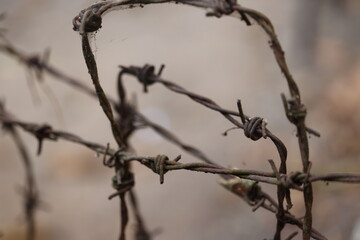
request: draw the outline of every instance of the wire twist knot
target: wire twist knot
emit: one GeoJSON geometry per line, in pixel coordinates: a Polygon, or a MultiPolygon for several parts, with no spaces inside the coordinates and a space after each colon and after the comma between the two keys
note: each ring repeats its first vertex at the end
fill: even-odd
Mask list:
{"type": "Polygon", "coordinates": [[[240,118],[243,124],[245,136],[255,141],[259,140],[261,137],[266,138],[267,138],[267,132],[268,132],[266,128],[267,123],[265,119],[258,117],[248,118],[250,117],[245,116],[245,115],[242,108],[241,102],[239,99],[237,102],[240,118]]]}
{"type": "Polygon", "coordinates": [[[153,171],[154,172],[160,175],[160,184],[163,184],[164,180],[164,176],[167,171],[166,166],[166,162],[170,160],[169,159],[166,155],[157,155],[154,160],[149,164],[150,167],[153,171]]]}
{"type": "Polygon", "coordinates": [[[245,136],[255,141],[256,141],[263,137],[266,138],[266,121],[262,118],[258,117],[254,117],[250,119],[247,119],[244,123],[244,132],[245,136]]]}
{"type": "Polygon", "coordinates": [[[283,94],[281,95],[283,103],[283,104],[285,111],[287,117],[290,122],[296,125],[298,122],[302,120],[306,117],[307,111],[304,105],[303,104],[299,104],[295,99],[286,99],[285,95],[283,94]]]}
{"type": "Polygon", "coordinates": [[[142,68],[138,68],[136,72],[136,76],[141,83],[143,84],[143,89],[146,94],[148,92],[147,87],[149,85],[153,84],[154,82],[155,81],[150,78],[156,75],[154,75],[155,68],[154,66],[147,64],[145,64],[142,68]]]}
{"type": "Polygon", "coordinates": [[[236,1],[232,0],[224,0],[226,1],[221,1],[219,5],[216,5],[212,6],[211,10],[206,13],[206,16],[210,17],[214,17],[212,16],[219,18],[223,15],[229,15],[234,11],[233,6],[234,5],[236,4],[236,1]]]}
{"type": "Polygon", "coordinates": [[[42,150],[42,144],[44,139],[48,139],[57,140],[57,136],[55,136],[52,132],[52,127],[48,125],[45,124],[36,129],[35,130],[34,134],[38,141],[38,146],[37,155],[40,155],[42,150]]]}
{"type": "Polygon", "coordinates": [[[135,184],[134,176],[133,174],[129,172],[127,175],[126,179],[121,179],[120,174],[115,174],[117,175],[112,178],[112,187],[118,191],[114,193],[107,198],[110,200],[115,197],[130,190],[135,184]]]}
{"type": "Polygon", "coordinates": [[[161,65],[159,70],[155,75],[155,68],[153,65],[145,64],[143,67],[131,66],[130,67],[120,66],[121,70],[122,69],[120,74],[125,73],[135,76],[143,86],[143,89],[146,94],[148,92],[147,87],[152,84],[156,82],[159,79],[162,72],[165,66],[161,65]]]}
{"type": "Polygon", "coordinates": [[[74,31],[78,31],[82,34],[83,33],[94,32],[98,30],[102,27],[102,19],[101,14],[97,12],[100,8],[100,6],[96,6],[98,7],[94,7],[91,9],[85,9],[80,12],[73,20],[73,29],[74,31]]]}
{"type": "Polygon", "coordinates": [[[300,187],[302,184],[299,178],[300,176],[301,178],[302,173],[303,172],[291,172],[287,175],[281,176],[281,178],[280,180],[282,185],[286,188],[292,188],[297,189],[301,191],[303,189],[300,187]]]}

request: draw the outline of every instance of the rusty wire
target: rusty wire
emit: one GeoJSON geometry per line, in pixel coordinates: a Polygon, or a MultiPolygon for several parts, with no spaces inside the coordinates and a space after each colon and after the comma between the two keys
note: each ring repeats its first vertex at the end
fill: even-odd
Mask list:
{"type": "MultiPolygon", "coordinates": [[[[297,126],[297,132],[303,167],[303,173],[309,174],[310,170],[310,166],[307,133],[307,128],[305,124],[306,110],[301,101],[299,90],[287,66],[283,50],[277,37],[273,26],[270,20],[263,14],[257,11],[240,6],[235,0],[222,1],[218,0],[181,0],[177,2],[200,7],[212,10],[206,15],[219,17],[223,15],[229,15],[235,12],[239,14],[240,18],[248,25],[251,25],[249,18],[255,21],[263,29],[270,39],[270,44],[277,62],[288,83],[291,99],[284,101],[284,104],[289,121],[297,126]]],[[[81,11],[79,15],[74,18],[73,22],[74,30],[78,31],[82,36],[83,41],[88,38],[86,33],[96,31],[101,27],[102,21],[102,14],[115,7],[133,6],[133,4],[144,4],[170,2],[165,0],[149,0],[145,1],[137,0],[132,1],[130,0],[114,0],[93,4],[88,8],[81,11]]],[[[312,216],[311,212],[313,199],[312,187],[310,182],[304,184],[305,219],[303,229],[303,237],[305,240],[310,239],[312,224],[312,216]]],[[[288,207],[291,206],[290,193],[285,189],[279,186],[278,191],[278,197],[279,209],[277,215],[278,222],[274,238],[276,240],[281,239],[281,232],[284,227],[284,212],[283,203],[285,195],[288,203],[288,207]]],[[[279,169],[279,173],[286,173],[286,157],[281,157],[281,163],[279,169]]],[[[233,119],[228,115],[223,115],[233,123],[239,127],[233,119]]],[[[144,90],[147,91],[147,83],[144,82],[144,90]]],[[[88,67],[89,71],[92,76],[92,67],[88,67]]],[[[84,55],[87,63],[91,60],[84,55]]],[[[279,153],[281,152],[277,145],[279,153]]],[[[83,43],[83,51],[85,45],[83,43]]]]}
{"type": "MultiPolygon", "coordinates": [[[[286,166],[287,150],[282,141],[266,128],[266,123],[263,118],[257,117],[250,118],[244,114],[240,99],[237,103],[238,109],[238,113],[230,110],[223,109],[212,100],[206,97],[191,92],[176,84],[161,78],[160,75],[164,66],[162,66],[157,74],[154,73],[155,67],[146,64],[144,67],[133,67],[135,66],[127,67],[121,66],[121,70],[119,76],[121,76],[125,73],[136,77],[140,83],[144,85],[144,92],[148,92],[148,86],[155,83],[160,83],[172,91],[188,96],[193,100],[205,106],[222,114],[227,119],[237,127],[243,129],[245,136],[255,141],[259,140],[261,137],[265,138],[269,137],[277,148],[280,158],[280,164],[279,171],[282,175],[287,173],[286,166]],[[235,119],[232,115],[239,116],[242,122],[242,124],[235,119]]],[[[283,206],[283,202],[286,197],[287,209],[291,209],[292,205],[289,188],[288,190],[279,184],[278,189],[278,204],[279,208],[278,213],[278,224],[275,239],[279,239],[281,231],[285,225],[282,219],[285,213],[283,206]]]]}
{"type": "MultiPolygon", "coordinates": [[[[43,139],[48,139],[52,140],[63,139],[84,145],[97,152],[98,153],[110,154],[111,152],[115,153],[117,151],[111,150],[106,150],[106,147],[91,142],[85,141],[73,134],[60,131],[52,131],[50,126],[46,125],[42,125],[30,124],[19,121],[3,116],[1,119],[19,126],[25,130],[34,134],[34,136],[39,140],[39,150],[43,139]]],[[[206,166],[196,163],[181,166],[177,165],[171,167],[167,167],[166,170],[188,169],[194,171],[210,172],[227,176],[226,174],[240,175],[244,178],[252,179],[258,181],[274,184],[282,184],[262,177],[263,173],[260,173],[260,176],[256,176],[257,171],[253,171],[254,176],[248,173],[248,170],[238,172],[234,172],[234,169],[225,169],[213,164],[205,165],[206,166]]],[[[97,96],[93,92],[74,79],[70,78],[58,71],[56,71],[45,63],[38,64],[37,57],[27,58],[21,55],[19,59],[29,67],[40,66],[46,71],[56,77],[80,89],[93,96],[97,96]]],[[[141,120],[145,120],[145,123],[163,136],[195,156],[203,160],[206,159],[211,162],[209,159],[204,157],[205,155],[195,148],[188,145],[184,144],[177,138],[167,130],[156,124],[150,122],[144,117],[141,114],[137,113],[141,120]]],[[[255,205],[254,210],[260,206],[275,213],[278,211],[278,206],[270,196],[259,189],[256,194],[251,199],[256,201],[251,203],[251,204],[255,205]],[[264,199],[270,203],[268,204],[264,203],[264,199]]],[[[296,225],[302,230],[302,222],[289,213],[285,213],[284,219],[287,223],[296,225]]],[[[242,191],[243,187],[239,188],[235,187],[240,185],[243,186],[244,182],[236,182],[235,184],[231,184],[226,188],[245,199],[242,191]]],[[[312,232],[312,236],[316,239],[327,239],[313,229],[312,232]]],[[[350,177],[353,181],[357,181],[355,176],[346,176],[347,181],[350,177]]],[[[14,55],[14,51],[5,51],[17,57],[18,52],[14,55]]],[[[137,157],[129,160],[138,160],[142,158],[137,157]]],[[[151,164],[152,159],[146,163],[151,164]]],[[[272,175],[272,173],[267,173],[264,175],[272,175]]],[[[317,180],[321,180],[321,177],[317,177],[317,180]]],[[[2,48],[6,50],[9,49],[8,47],[2,48]]],[[[289,182],[284,181],[288,186],[289,182]]]]}
{"type": "MultiPolygon", "coordinates": [[[[208,173],[234,175],[241,178],[255,180],[259,182],[263,182],[275,185],[283,185],[284,186],[302,191],[294,185],[300,186],[304,183],[306,178],[311,182],[323,181],[328,182],[360,183],[360,175],[356,174],[345,174],[336,173],[320,175],[307,175],[300,172],[293,172],[286,175],[284,174],[280,174],[281,181],[276,181],[276,174],[273,172],[266,172],[254,170],[234,169],[226,168],[210,163],[182,163],[178,162],[179,156],[172,160],[167,160],[163,162],[164,170],[168,171],[175,170],[188,170],[208,173]],[[252,179],[252,176],[264,177],[262,178],[258,178],[252,179]],[[267,181],[266,178],[272,180],[267,181]]],[[[7,126],[16,126],[31,134],[38,140],[39,136],[42,140],[47,140],[54,141],[63,140],[82,145],[99,154],[102,154],[111,158],[106,159],[105,165],[111,165],[112,157],[118,157],[125,161],[136,161],[148,167],[158,174],[159,172],[158,167],[156,157],[138,156],[126,151],[113,149],[90,141],[85,140],[80,137],[70,133],[62,131],[54,130],[50,125],[30,123],[18,120],[8,114],[9,113],[0,112],[0,121],[7,126]],[[45,127],[47,129],[46,133],[42,132],[45,127]]]]}
{"type": "MultiPolygon", "coordinates": [[[[115,140],[118,144],[120,151],[94,143],[86,141],[70,133],[55,131],[48,125],[38,125],[19,121],[4,112],[0,113],[0,121],[4,124],[11,127],[18,126],[35,136],[39,142],[38,153],[41,152],[43,139],[55,140],[62,139],[81,144],[99,153],[110,156],[108,159],[104,158],[105,165],[115,168],[115,176],[113,180],[113,184],[117,192],[109,197],[119,196],[121,200],[121,214],[122,222],[120,239],[125,240],[125,230],[128,217],[125,199],[125,192],[130,191],[132,205],[138,210],[136,200],[132,192],[133,176],[129,169],[129,163],[136,160],[160,175],[160,183],[164,182],[164,176],[166,172],[179,169],[218,174],[223,178],[222,185],[242,198],[256,210],[261,206],[277,215],[277,226],[274,239],[280,239],[285,224],[294,224],[303,231],[303,239],[327,239],[312,227],[312,182],[318,181],[356,183],[360,183],[360,175],[352,174],[338,174],[314,175],[310,173],[311,165],[308,154],[308,145],[307,134],[319,135],[317,132],[307,127],[305,123],[306,109],[301,100],[299,90],[287,66],[283,51],[270,20],[260,12],[240,6],[234,0],[181,0],[177,2],[203,8],[210,9],[207,16],[215,16],[230,15],[238,17],[248,25],[254,20],[266,33],[270,39],[270,44],[277,62],[288,84],[291,98],[287,99],[282,95],[286,115],[289,121],[297,127],[297,133],[303,166],[302,171],[287,173],[286,168],[286,161],[287,151],[283,142],[268,130],[263,119],[259,117],[250,118],[244,114],[240,101],[237,102],[238,111],[234,111],[223,109],[210,99],[191,92],[160,77],[162,69],[155,75],[153,66],[147,65],[143,67],[122,67],[119,76],[119,91],[120,103],[107,97],[101,87],[97,74],[97,67],[88,40],[87,32],[97,31],[101,27],[103,14],[117,7],[126,8],[148,4],[170,2],[166,0],[114,0],[99,2],[82,11],[73,20],[74,30],[79,31],[82,36],[84,58],[95,87],[96,91],[82,84],[77,80],[48,65],[46,57],[28,56],[19,51],[1,36],[5,43],[0,43],[0,50],[14,56],[28,67],[40,75],[45,72],[66,83],[78,89],[98,98],[103,109],[110,122],[115,140]],[[269,160],[272,172],[263,172],[251,170],[228,169],[217,164],[196,148],[182,142],[172,133],[146,118],[127,102],[121,76],[126,73],[137,77],[144,87],[144,91],[148,92],[148,86],[154,83],[160,83],[172,91],[189,96],[193,100],[207,107],[220,113],[238,128],[243,129],[246,136],[255,141],[261,138],[269,137],[277,148],[280,158],[280,165],[278,169],[274,161],[269,160]],[[128,138],[139,125],[150,127],[165,138],[204,162],[200,163],[179,163],[180,157],[171,160],[163,155],[152,157],[137,156],[128,152],[128,138]],[[303,191],[305,206],[305,216],[304,221],[298,219],[288,211],[291,205],[289,188],[303,191]],[[278,189],[277,202],[260,189],[258,182],[262,182],[277,185],[278,189]],[[111,105],[115,108],[120,118],[116,119],[112,111],[111,105]],[[289,207],[285,209],[283,205],[285,198],[289,207]],[[241,122],[233,117],[240,117],[241,122]]],[[[143,226],[138,232],[145,231],[146,240],[151,238],[143,226]]],[[[140,213],[136,212],[138,223],[143,224],[140,213]]],[[[286,239],[291,239],[298,233],[293,233],[286,239]]]]}
{"type": "MultiPolygon", "coordinates": [[[[172,160],[161,161],[162,171],[159,167],[159,157],[150,157],[133,155],[129,153],[116,150],[94,143],[84,140],[77,136],[66,132],[53,130],[49,125],[45,125],[48,133],[41,135],[43,140],[48,140],[55,141],[60,139],[73,142],[84,146],[96,152],[112,157],[116,155],[123,161],[128,162],[135,161],[140,163],[162,176],[168,171],[177,170],[186,170],[217,174],[223,174],[235,176],[244,179],[249,179],[253,180],[251,187],[255,191],[251,192],[249,191],[245,197],[243,194],[244,188],[238,185],[244,185],[244,181],[233,181],[234,179],[227,180],[222,184],[229,190],[243,198],[248,198],[251,202],[247,201],[250,205],[254,206],[254,211],[260,206],[275,213],[278,211],[278,205],[271,197],[262,191],[256,182],[263,182],[277,185],[281,185],[287,188],[293,188],[297,190],[303,190],[299,187],[306,181],[312,182],[319,181],[326,181],[360,183],[360,175],[350,174],[341,174],[313,175],[307,176],[300,172],[281,175],[280,181],[276,179],[276,174],[271,172],[261,172],[254,170],[228,169],[207,163],[178,163],[179,157],[172,160]],[[263,201],[268,200],[268,205],[263,201]]],[[[28,123],[14,119],[3,112],[0,116],[0,121],[4,124],[19,127],[33,135],[35,138],[39,138],[39,129],[43,129],[44,125],[40,125],[32,123],[28,123]]],[[[284,215],[284,222],[295,225],[302,229],[303,222],[292,215],[290,212],[286,211],[284,215]]],[[[314,239],[327,239],[313,228],[311,235],[314,239]]],[[[125,185],[123,189],[119,189],[121,192],[129,185],[125,185]]],[[[112,197],[116,196],[120,193],[109,196],[112,197]]],[[[126,191],[131,189],[127,188],[126,191]]]]}

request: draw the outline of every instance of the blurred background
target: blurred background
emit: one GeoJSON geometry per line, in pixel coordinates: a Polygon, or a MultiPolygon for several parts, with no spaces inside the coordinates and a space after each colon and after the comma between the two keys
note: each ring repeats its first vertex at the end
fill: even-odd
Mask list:
{"type": "MultiPolygon", "coordinates": [[[[237,19],[229,17],[207,18],[203,10],[183,5],[162,4],[129,10],[112,12],[103,17],[103,26],[94,37],[93,46],[98,65],[101,82],[108,95],[117,98],[116,81],[119,65],[167,64],[162,76],[192,91],[209,97],[225,108],[236,110],[236,100],[241,98],[246,115],[266,117],[270,130],[285,142],[289,152],[288,163],[289,172],[302,169],[294,126],[287,122],[279,94],[288,92],[287,85],[274,59],[265,35],[258,26],[248,27],[237,19]]],[[[239,3],[265,13],[272,21],[285,51],[290,70],[298,84],[308,111],[307,125],[321,133],[321,138],[310,137],[310,152],[313,173],[343,172],[360,173],[360,2],[356,0],[294,0],[252,1],[244,0],[239,3]]],[[[136,186],[140,207],[148,229],[158,233],[153,239],[270,239],[273,235],[276,223],[275,216],[261,209],[253,213],[246,203],[220,186],[216,175],[179,171],[166,174],[164,185],[159,185],[159,177],[143,166],[135,164],[136,186]]],[[[46,207],[37,214],[38,239],[117,239],[119,227],[118,199],[110,201],[106,198],[114,191],[111,187],[112,170],[103,166],[100,158],[84,147],[64,142],[45,142],[42,156],[36,157],[37,142],[34,138],[22,132],[32,157],[41,198],[46,207]]],[[[151,86],[148,94],[142,93],[142,87],[131,77],[125,82],[129,94],[136,94],[139,110],[151,119],[175,133],[185,142],[201,149],[212,159],[223,166],[271,171],[267,159],[279,160],[274,147],[269,140],[251,141],[245,138],[242,131],[231,131],[226,138],[222,133],[232,125],[219,114],[205,108],[185,97],[169,91],[159,85],[151,86]]],[[[115,146],[108,123],[97,101],[46,75],[42,84],[28,77],[25,68],[14,59],[0,52],[0,98],[5,101],[7,110],[24,121],[50,124],[56,129],[66,130],[94,142],[115,146]]],[[[0,28],[7,28],[6,36],[16,46],[29,54],[43,53],[46,48],[51,49],[49,64],[92,87],[82,55],[80,37],[72,28],[72,18],[94,2],[85,0],[69,1],[43,0],[0,0],[0,12],[6,12],[6,18],[0,22],[0,28]]],[[[360,240],[360,185],[315,183],[314,188],[314,227],[330,239],[360,240]]],[[[18,190],[24,181],[24,171],[19,154],[9,134],[2,130],[0,140],[0,231],[6,240],[24,239],[25,226],[22,209],[22,197],[18,190]]],[[[198,161],[147,129],[134,134],[131,142],[137,154],[154,156],[161,153],[173,157],[182,154],[182,162],[198,161]]],[[[302,194],[293,191],[294,215],[304,215],[302,194]]],[[[263,189],[275,196],[277,188],[261,184],[263,189]]],[[[287,226],[284,236],[297,229],[287,226]]],[[[129,233],[135,228],[131,220],[129,233]]]]}

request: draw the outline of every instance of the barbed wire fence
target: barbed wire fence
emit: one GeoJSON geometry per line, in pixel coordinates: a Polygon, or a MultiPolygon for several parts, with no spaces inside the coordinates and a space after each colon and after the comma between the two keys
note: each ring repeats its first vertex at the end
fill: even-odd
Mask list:
{"type": "Polygon", "coordinates": [[[269,37],[269,43],[279,67],[288,83],[290,98],[282,97],[285,113],[289,121],[296,126],[303,170],[287,173],[287,150],[285,144],[267,128],[267,122],[262,117],[250,117],[245,115],[240,99],[235,103],[236,111],[223,108],[209,98],[192,92],[176,84],[161,77],[164,66],[156,73],[153,65],[120,67],[117,85],[119,100],[107,97],[101,86],[96,62],[89,43],[89,33],[97,31],[101,28],[103,15],[111,10],[139,7],[149,4],[172,2],[167,0],[115,0],[96,3],[83,10],[73,20],[73,28],[80,33],[84,58],[95,89],[90,88],[59,70],[49,64],[47,55],[29,55],[19,50],[8,41],[3,33],[0,34],[0,51],[17,59],[40,79],[45,73],[81,92],[97,98],[110,124],[117,148],[88,141],[71,133],[55,130],[50,125],[31,123],[16,118],[5,107],[4,103],[0,103],[0,119],[4,128],[12,135],[21,154],[26,171],[26,178],[24,190],[24,210],[27,226],[27,240],[36,239],[35,214],[40,202],[38,192],[30,158],[25,146],[17,132],[18,128],[31,134],[39,141],[37,153],[41,154],[44,140],[56,141],[63,140],[82,145],[103,156],[103,165],[116,171],[111,183],[116,191],[108,199],[119,198],[121,222],[119,240],[126,240],[125,232],[129,218],[129,207],[134,213],[136,224],[135,239],[140,240],[152,239],[138,207],[136,195],[132,189],[135,185],[134,174],[131,170],[131,163],[137,161],[160,176],[160,183],[163,184],[165,173],[176,170],[185,170],[217,174],[221,177],[221,185],[244,200],[252,207],[253,211],[262,208],[274,213],[277,223],[273,239],[293,239],[299,232],[295,232],[284,238],[282,231],[287,224],[294,225],[300,229],[304,240],[312,238],[321,240],[328,239],[314,228],[312,223],[313,183],[318,181],[352,183],[360,183],[360,175],[336,173],[321,175],[312,174],[309,153],[308,135],[321,136],[315,131],[305,125],[306,108],[302,102],[299,89],[287,66],[283,50],[270,20],[260,12],[240,6],[233,0],[183,0],[175,2],[202,8],[208,11],[206,15],[218,17],[225,15],[238,17],[249,26],[256,24],[260,26],[269,37]],[[143,85],[144,92],[148,93],[152,84],[160,84],[169,90],[188,97],[192,100],[208,108],[221,114],[234,125],[234,129],[242,129],[246,137],[256,141],[262,138],[270,139],[276,148],[279,155],[280,162],[279,166],[272,160],[268,160],[272,171],[268,172],[254,170],[225,168],[197,148],[185,143],[168,130],[146,118],[128,98],[123,80],[125,74],[133,76],[143,85]],[[160,153],[158,156],[139,156],[131,152],[128,140],[134,132],[145,127],[151,128],[165,139],[203,162],[180,163],[181,155],[172,159],[160,153]],[[292,205],[290,188],[302,192],[305,205],[305,216],[301,219],[290,212],[292,205]],[[261,189],[260,183],[277,185],[277,200],[261,189]]]}

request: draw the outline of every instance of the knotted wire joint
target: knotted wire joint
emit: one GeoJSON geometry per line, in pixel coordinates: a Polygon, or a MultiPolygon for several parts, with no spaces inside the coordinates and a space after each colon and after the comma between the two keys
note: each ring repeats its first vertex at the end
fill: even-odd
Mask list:
{"type": "Polygon", "coordinates": [[[302,183],[299,178],[299,177],[304,173],[296,171],[298,172],[291,172],[287,175],[281,176],[281,177],[280,181],[283,186],[287,188],[292,188],[296,189],[300,191],[304,191],[303,190],[300,186],[302,185],[302,183]]]}
{"type": "MultiPolygon", "coordinates": [[[[286,99],[285,95],[281,93],[281,96],[285,112],[286,115],[289,121],[295,125],[300,121],[298,120],[302,120],[306,117],[307,111],[304,105],[302,103],[300,106],[297,104],[295,99],[286,99]]],[[[317,137],[320,137],[320,133],[319,133],[315,130],[305,126],[305,128],[308,133],[313,135],[317,137]]]]}
{"type": "Polygon", "coordinates": [[[211,8],[210,9],[206,14],[207,17],[215,17],[219,18],[223,15],[229,15],[233,13],[235,11],[237,11],[240,16],[241,20],[245,22],[248,27],[249,25],[250,27],[251,23],[248,17],[242,10],[240,6],[241,5],[238,5],[236,0],[226,0],[224,1],[220,1],[212,4],[211,8]]]}
{"type": "Polygon", "coordinates": [[[134,176],[133,174],[129,172],[127,175],[126,179],[121,180],[120,173],[117,173],[112,179],[112,187],[118,191],[114,193],[109,196],[108,199],[110,200],[115,197],[130,190],[135,184],[134,176]]]}
{"type": "Polygon", "coordinates": [[[211,7],[211,8],[206,14],[207,17],[215,17],[219,18],[223,15],[229,15],[234,11],[233,6],[235,3],[236,5],[236,1],[232,0],[227,0],[223,1],[219,1],[219,3],[218,4],[211,7]]]}
{"type": "Polygon", "coordinates": [[[52,127],[46,124],[43,125],[39,127],[40,128],[35,129],[34,133],[38,141],[38,144],[37,155],[40,155],[42,151],[43,141],[44,139],[48,139],[57,140],[57,136],[53,134],[52,129],[52,127]]]}
{"type": "Polygon", "coordinates": [[[296,125],[299,121],[300,119],[304,119],[306,117],[307,111],[304,105],[302,103],[301,105],[297,104],[296,100],[294,99],[286,99],[285,95],[283,94],[281,94],[281,99],[282,97],[283,104],[285,111],[287,117],[290,122],[296,125]]]}
{"type": "Polygon", "coordinates": [[[137,76],[138,80],[143,84],[143,90],[146,94],[148,92],[147,87],[147,86],[152,84],[155,82],[150,78],[153,76],[154,76],[155,67],[151,65],[147,64],[145,64],[144,67],[139,69],[137,76]]]}
{"type": "MultiPolygon", "coordinates": [[[[152,171],[160,175],[160,184],[163,184],[164,180],[164,176],[167,171],[168,171],[166,167],[167,163],[168,163],[169,159],[166,155],[159,155],[154,158],[148,159],[144,159],[140,162],[150,168],[152,171]]],[[[181,159],[181,155],[178,155],[178,156],[170,162],[173,164],[177,162],[181,159]]]]}
{"type": "Polygon", "coordinates": [[[157,155],[152,162],[150,162],[149,166],[155,173],[159,174],[160,178],[160,184],[163,184],[164,182],[164,176],[167,171],[166,166],[166,162],[170,160],[169,159],[166,155],[157,155]]]}
{"type": "Polygon", "coordinates": [[[135,76],[143,86],[143,90],[146,94],[148,91],[147,87],[152,84],[156,81],[155,79],[160,77],[161,74],[165,66],[165,65],[162,64],[157,74],[155,74],[155,68],[154,66],[149,64],[145,64],[143,67],[131,66],[130,67],[120,66],[122,70],[121,69],[122,73],[126,73],[135,76]]]}
{"type": "Polygon", "coordinates": [[[100,4],[96,5],[96,4],[90,9],[85,9],[80,12],[73,20],[73,30],[75,31],[79,31],[80,33],[81,34],[90,32],[94,32],[101,28],[102,24],[102,18],[100,13],[98,13],[99,10],[102,5],[100,4]]]}
{"type": "Polygon", "coordinates": [[[241,102],[239,99],[237,103],[238,106],[239,114],[242,122],[244,126],[244,132],[245,136],[255,141],[256,141],[263,137],[263,138],[267,138],[267,134],[266,125],[267,123],[265,119],[258,117],[249,118],[244,115],[242,108],[241,102]]]}
{"type": "Polygon", "coordinates": [[[108,156],[109,150],[109,143],[108,143],[104,154],[103,161],[103,165],[108,167],[111,168],[115,166],[115,162],[117,161],[114,161],[122,155],[123,154],[119,154],[125,149],[122,148],[118,149],[110,158],[106,159],[107,154],[108,156]]]}
{"type": "Polygon", "coordinates": [[[267,137],[265,128],[267,123],[263,118],[258,117],[254,117],[246,120],[244,124],[244,132],[245,136],[255,141],[256,141],[261,138],[265,138],[267,137]]]}

